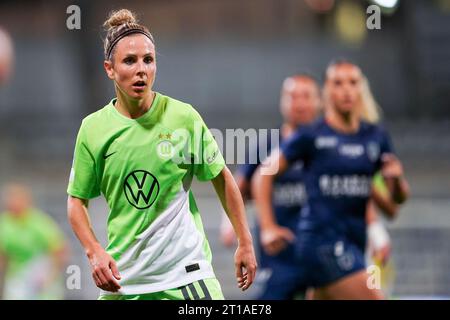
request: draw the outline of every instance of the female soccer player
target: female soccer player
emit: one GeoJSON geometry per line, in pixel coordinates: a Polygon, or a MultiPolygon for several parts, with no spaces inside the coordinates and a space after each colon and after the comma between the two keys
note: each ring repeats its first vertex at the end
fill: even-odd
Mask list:
{"type": "Polygon", "coordinates": [[[277,241],[271,242],[274,249],[283,244],[283,231],[275,222],[272,206],[271,195],[275,177],[289,168],[291,164],[299,160],[303,161],[306,174],[305,182],[308,198],[307,206],[302,210],[296,237],[296,257],[300,266],[297,279],[298,283],[314,287],[321,298],[332,299],[379,299],[383,297],[381,291],[367,286],[368,276],[365,271],[364,254],[366,239],[366,225],[365,216],[368,199],[371,195],[372,176],[380,169],[388,185],[392,200],[400,204],[408,198],[409,188],[404,176],[401,162],[393,155],[392,147],[386,132],[379,126],[370,124],[361,120],[360,109],[362,72],[355,64],[344,61],[331,64],[327,70],[325,88],[325,116],[309,127],[300,129],[263,163],[267,169],[263,173],[259,168],[253,180],[253,192],[261,219],[262,232],[271,233],[277,241]]]}
{"type": "Polygon", "coordinates": [[[235,256],[235,263],[238,286],[245,290],[252,284],[255,275],[256,263],[251,235],[248,228],[242,198],[231,174],[227,167],[215,141],[199,114],[189,105],[152,90],[156,72],[155,47],[154,40],[148,29],[138,23],[130,11],[123,9],[112,13],[105,23],[108,29],[104,47],[105,60],[104,67],[109,78],[113,81],[117,97],[104,107],[83,120],[77,139],[71,176],[68,188],[68,215],[73,228],[85,250],[91,265],[93,278],[97,286],[103,290],[99,299],[224,299],[212,268],[210,247],[204,234],[201,219],[194,199],[190,190],[191,182],[194,176],[202,181],[211,180],[218,196],[234,227],[239,241],[235,256]],[[108,220],[108,246],[105,251],[97,241],[89,223],[87,207],[89,199],[99,196],[102,192],[110,208],[108,220]]]}
{"type": "Polygon", "coordinates": [[[10,184],[5,187],[3,195],[3,202],[6,210],[0,214],[0,298],[8,299],[16,300],[55,299],[64,299],[63,271],[68,257],[68,247],[64,236],[60,228],[50,216],[34,207],[30,190],[22,184],[10,184]],[[4,290],[2,290],[1,282],[4,282],[4,290]]]}

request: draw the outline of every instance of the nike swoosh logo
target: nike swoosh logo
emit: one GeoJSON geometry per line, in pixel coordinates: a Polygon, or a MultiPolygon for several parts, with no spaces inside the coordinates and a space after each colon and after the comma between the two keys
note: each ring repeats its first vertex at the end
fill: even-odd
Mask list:
{"type": "Polygon", "coordinates": [[[103,159],[105,160],[117,152],[113,152],[107,155],[103,155],[103,159]]]}

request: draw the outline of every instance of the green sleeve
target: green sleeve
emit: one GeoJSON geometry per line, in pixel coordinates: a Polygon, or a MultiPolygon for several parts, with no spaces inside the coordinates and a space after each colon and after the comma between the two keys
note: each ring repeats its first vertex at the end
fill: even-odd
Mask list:
{"type": "Polygon", "coordinates": [[[378,172],[374,175],[373,180],[373,187],[380,193],[384,195],[388,195],[389,193],[389,191],[386,184],[384,179],[380,172],[378,172]]]}
{"type": "Polygon", "coordinates": [[[203,181],[207,181],[216,177],[222,170],[225,166],[225,161],[222,155],[219,147],[216,141],[200,115],[194,109],[193,118],[193,141],[194,146],[193,151],[194,155],[194,166],[193,171],[198,180],[203,181]]]}
{"type": "Polygon", "coordinates": [[[97,181],[95,166],[95,159],[89,147],[84,121],[83,122],[77,136],[73,160],[67,192],[70,195],[83,199],[89,199],[94,198],[100,195],[100,188],[97,181]]]}

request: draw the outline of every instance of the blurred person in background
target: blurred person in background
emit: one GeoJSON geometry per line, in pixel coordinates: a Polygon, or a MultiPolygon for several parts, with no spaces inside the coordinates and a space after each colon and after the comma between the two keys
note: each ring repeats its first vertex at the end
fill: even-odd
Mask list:
{"type": "Polygon", "coordinates": [[[11,184],[6,186],[2,195],[5,211],[0,214],[0,283],[3,283],[3,298],[16,300],[33,299],[64,299],[64,292],[63,271],[67,260],[68,250],[65,238],[59,227],[49,215],[33,207],[32,197],[29,189],[22,184],[11,184]]]}
{"type": "Polygon", "coordinates": [[[376,172],[381,171],[389,190],[390,199],[397,204],[403,203],[408,197],[409,187],[404,177],[401,162],[394,155],[389,137],[383,128],[362,120],[361,109],[363,75],[359,67],[347,61],[338,61],[330,64],[327,70],[324,91],[325,116],[309,127],[301,128],[263,163],[268,169],[263,174],[259,168],[252,181],[252,189],[261,222],[262,233],[277,235],[269,245],[273,251],[285,246],[284,232],[276,223],[273,211],[271,194],[276,176],[282,173],[298,160],[302,160],[306,174],[305,183],[308,197],[307,204],[301,212],[300,222],[296,231],[296,256],[299,266],[297,282],[306,286],[315,288],[313,296],[317,299],[382,299],[384,294],[377,288],[371,288],[367,286],[368,275],[365,269],[365,258],[367,226],[367,206],[372,193],[372,178],[376,172]]]}
{"type": "Polygon", "coordinates": [[[242,198],[231,173],[227,167],[216,142],[200,115],[192,106],[156,92],[152,89],[156,73],[156,51],[153,37],[146,27],[137,23],[133,13],[125,9],[111,13],[104,25],[108,28],[104,49],[104,67],[108,76],[113,82],[117,96],[107,106],[83,119],[76,142],[73,165],[68,188],[68,216],[73,229],[85,250],[91,266],[93,279],[101,291],[100,300],[118,300],[139,299],[146,300],[173,299],[177,300],[224,299],[222,291],[211,264],[212,254],[203,229],[201,218],[190,187],[194,176],[201,181],[211,181],[239,239],[235,257],[235,269],[238,287],[245,291],[252,283],[257,269],[251,234],[248,227],[242,198]],[[96,238],[89,221],[88,200],[104,194],[110,209],[107,226],[109,243],[105,251],[96,238]],[[180,161],[173,157],[182,153],[180,161]]]}
{"type": "MultiPolygon", "coordinates": [[[[255,281],[255,288],[254,299],[286,300],[304,295],[305,288],[298,287],[297,280],[298,266],[295,260],[293,241],[295,232],[299,219],[299,213],[306,200],[306,196],[303,181],[302,163],[298,162],[281,175],[277,177],[274,183],[273,198],[273,208],[277,224],[279,225],[280,235],[286,245],[275,252],[269,249],[269,253],[264,250],[265,243],[272,241],[270,233],[261,237],[259,224],[256,224],[257,252],[260,270],[255,281]]],[[[239,168],[235,179],[244,198],[248,200],[251,196],[251,180],[254,173],[263,160],[259,156],[269,154],[271,149],[277,147],[279,143],[288,139],[300,127],[311,123],[319,115],[321,102],[320,95],[320,89],[317,81],[309,74],[297,74],[285,79],[282,86],[280,102],[280,110],[283,117],[283,122],[280,128],[280,141],[271,141],[269,134],[266,142],[251,146],[246,159],[247,163],[239,168]],[[256,163],[250,163],[249,159],[256,159],[256,163]],[[268,148],[261,153],[260,147],[268,148]]],[[[229,246],[235,241],[234,232],[224,218],[221,227],[221,240],[224,245],[229,246]]]]}
{"type": "MultiPolygon", "coordinates": [[[[385,181],[380,171],[374,175],[372,182],[372,191],[371,198],[368,200],[366,212],[367,236],[367,242],[365,254],[365,258],[367,266],[374,265],[379,268],[381,277],[381,289],[385,297],[391,296],[394,280],[394,271],[392,263],[390,263],[391,249],[391,240],[386,228],[378,215],[378,210],[390,219],[394,219],[398,212],[399,206],[391,197],[385,181]]],[[[373,96],[368,79],[364,74],[362,74],[360,92],[361,90],[361,102],[359,106],[360,117],[362,120],[372,124],[376,124],[380,123],[382,116],[382,111],[380,107],[373,96]]],[[[316,297],[315,291],[311,287],[307,295],[309,299],[320,299],[320,295],[316,297]]]]}

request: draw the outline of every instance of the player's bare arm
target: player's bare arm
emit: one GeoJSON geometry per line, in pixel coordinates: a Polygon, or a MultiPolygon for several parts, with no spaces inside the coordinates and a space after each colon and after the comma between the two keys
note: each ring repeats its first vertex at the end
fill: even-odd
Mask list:
{"type": "Polygon", "coordinates": [[[87,207],[88,201],[84,199],[80,199],[69,195],[67,204],[68,208],[68,216],[71,226],[82,245],[89,260],[92,272],[92,276],[95,282],[96,286],[104,290],[112,292],[116,292],[121,288],[119,283],[120,277],[115,261],[103,248],[95,236],[90,221],[87,207]]]}
{"type": "Polygon", "coordinates": [[[236,234],[238,242],[238,246],[235,255],[235,260],[236,276],[238,285],[243,291],[250,287],[254,280],[257,266],[253,245],[252,237],[250,232],[245,214],[245,207],[238,187],[231,173],[227,167],[224,167],[218,176],[211,181],[213,185],[225,211],[230,220],[236,234]]]}
{"type": "Polygon", "coordinates": [[[261,242],[265,251],[270,255],[274,255],[276,254],[286,247],[287,243],[293,241],[294,237],[293,233],[287,228],[279,226],[276,222],[273,211],[272,200],[272,193],[274,180],[276,176],[284,172],[288,167],[288,163],[282,153],[275,151],[264,161],[262,167],[258,168],[252,180],[252,189],[255,202],[261,227],[261,242]]]}

